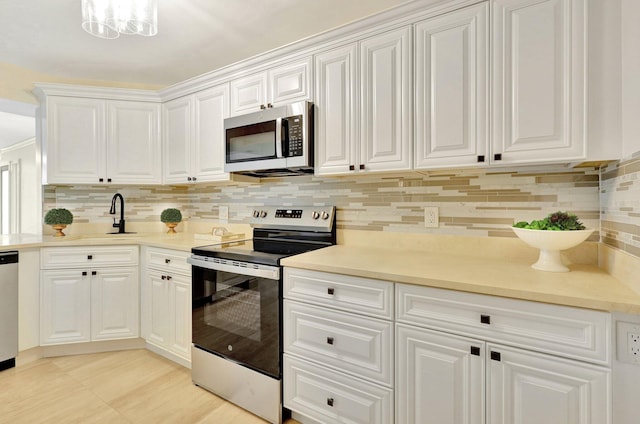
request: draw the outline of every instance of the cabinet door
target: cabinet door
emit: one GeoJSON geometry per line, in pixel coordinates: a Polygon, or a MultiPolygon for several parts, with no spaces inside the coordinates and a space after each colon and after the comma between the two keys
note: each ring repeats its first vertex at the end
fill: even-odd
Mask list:
{"type": "Polygon", "coordinates": [[[192,160],[193,180],[202,182],[206,181],[229,180],[229,174],[224,172],[225,154],[225,146],[224,119],[229,116],[229,86],[226,84],[202,91],[194,95],[194,112],[195,128],[192,160]]]}
{"type": "Polygon", "coordinates": [[[230,110],[230,115],[238,115],[250,112],[254,112],[260,110],[261,106],[267,106],[267,72],[255,74],[246,77],[232,80],[230,84],[230,97],[231,101],[230,110]]]}
{"type": "Polygon", "coordinates": [[[360,43],[361,93],[362,100],[360,126],[360,158],[357,168],[367,170],[411,170],[412,146],[412,93],[411,28],[407,27],[370,38],[360,43]]]}
{"type": "Polygon", "coordinates": [[[487,385],[488,424],[541,424],[562,424],[611,423],[611,387],[609,370],[588,364],[496,345],[487,345],[488,372],[487,385]]]}
{"type": "Polygon", "coordinates": [[[105,156],[105,101],[96,99],[75,98],[51,96],[47,98],[47,116],[46,137],[43,148],[46,159],[43,163],[46,170],[45,176],[48,184],[64,183],[79,184],[95,184],[106,181],[105,156]]]}
{"type": "Polygon", "coordinates": [[[161,144],[159,136],[160,108],[159,104],[144,102],[122,101],[108,101],[108,113],[107,174],[108,182],[130,184],[161,184],[161,144]]]}
{"type": "Polygon", "coordinates": [[[192,95],[167,102],[163,104],[163,164],[164,182],[169,184],[174,183],[186,183],[191,180],[192,174],[191,166],[192,150],[192,99],[192,95]]]}
{"type": "Polygon", "coordinates": [[[92,275],[91,290],[91,326],[92,340],[120,339],[139,336],[139,299],[138,268],[104,268],[90,271],[92,275]]]}
{"type": "Polygon", "coordinates": [[[485,344],[481,341],[459,337],[448,334],[397,324],[396,329],[397,339],[396,370],[396,401],[397,423],[452,424],[476,424],[484,423],[485,412],[484,403],[484,356],[485,344]]]}
{"type": "Polygon", "coordinates": [[[177,275],[170,275],[169,285],[170,321],[171,334],[169,348],[175,353],[187,359],[190,359],[191,337],[191,324],[192,304],[191,299],[192,295],[191,290],[191,282],[189,278],[177,275]]]}
{"type": "Polygon", "coordinates": [[[349,173],[353,171],[358,160],[356,154],[357,148],[357,106],[358,92],[356,83],[357,45],[353,44],[320,54],[315,57],[315,103],[316,107],[315,122],[315,131],[316,135],[315,144],[315,175],[328,175],[349,173]]]}
{"type": "Polygon", "coordinates": [[[311,57],[301,62],[293,63],[277,67],[268,71],[268,80],[269,86],[268,99],[274,105],[299,101],[307,100],[311,98],[311,57]]]}
{"type": "Polygon", "coordinates": [[[144,326],[146,334],[143,335],[147,341],[163,347],[167,347],[169,338],[170,328],[169,305],[169,287],[166,279],[166,275],[158,271],[152,270],[147,270],[145,283],[146,287],[145,294],[146,298],[144,303],[148,309],[142,312],[144,319],[149,321],[144,326]]]}
{"type": "Polygon", "coordinates": [[[435,167],[451,167],[472,165],[489,161],[488,152],[488,69],[488,3],[476,5],[418,23],[415,28],[416,36],[415,56],[416,60],[416,113],[415,168],[420,169],[435,167]]]}
{"type": "Polygon", "coordinates": [[[41,345],[46,345],[77,342],[89,342],[91,335],[90,313],[91,291],[91,279],[90,272],[76,269],[69,270],[46,270],[41,272],[40,309],[40,339],[41,345]]]}
{"type": "Polygon", "coordinates": [[[493,6],[493,61],[492,66],[493,86],[493,153],[500,155],[498,163],[513,163],[544,162],[585,158],[586,152],[586,101],[585,97],[586,89],[586,2],[579,0],[495,0],[493,6]]]}

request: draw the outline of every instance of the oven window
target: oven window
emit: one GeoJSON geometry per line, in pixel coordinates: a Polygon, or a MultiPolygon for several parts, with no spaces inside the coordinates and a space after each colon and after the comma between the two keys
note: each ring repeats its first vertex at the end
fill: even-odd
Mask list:
{"type": "Polygon", "coordinates": [[[276,158],[276,143],[275,139],[276,133],[276,121],[269,121],[262,123],[250,125],[237,128],[228,129],[226,133],[226,157],[227,163],[276,158]]]}
{"type": "Polygon", "coordinates": [[[193,283],[192,338],[195,345],[209,351],[228,358],[276,378],[280,378],[280,281],[193,267],[193,283]]]}

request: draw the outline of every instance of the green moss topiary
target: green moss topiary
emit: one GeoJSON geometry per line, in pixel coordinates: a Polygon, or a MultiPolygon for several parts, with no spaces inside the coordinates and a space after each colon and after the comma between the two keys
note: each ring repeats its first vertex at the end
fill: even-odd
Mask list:
{"type": "Polygon", "coordinates": [[[50,225],[67,225],[72,224],[73,220],[73,214],[68,210],[64,208],[55,208],[48,211],[45,216],[44,219],[45,224],[50,225]]]}
{"type": "Polygon", "coordinates": [[[160,218],[163,223],[168,223],[181,222],[182,220],[182,216],[180,210],[173,208],[170,208],[163,210],[160,218]]]}

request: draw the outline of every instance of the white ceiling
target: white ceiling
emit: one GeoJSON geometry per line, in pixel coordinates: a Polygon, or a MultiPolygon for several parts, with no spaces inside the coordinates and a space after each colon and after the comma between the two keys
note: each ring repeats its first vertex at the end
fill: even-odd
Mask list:
{"type": "MultiPolygon", "coordinates": [[[[410,0],[159,0],[159,35],[152,37],[124,36],[114,40],[104,40],[86,33],[81,27],[81,0],[0,0],[0,61],[61,78],[144,84],[162,87],[174,84],[247,58],[384,10],[410,0]]],[[[0,149],[35,136],[35,123],[32,117],[10,114],[0,108],[0,149]]]]}
{"type": "Polygon", "coordinates": [[[0,0],[0,61],[59,77],[149,84],[167,86],[292,42],[358,19],[407,1],[403,0],[159,0],[159,34],[153,37],[131,36],[124,35],[114,40],[104,40],[86,33],[81,27],[81,0],[0,0]]]}

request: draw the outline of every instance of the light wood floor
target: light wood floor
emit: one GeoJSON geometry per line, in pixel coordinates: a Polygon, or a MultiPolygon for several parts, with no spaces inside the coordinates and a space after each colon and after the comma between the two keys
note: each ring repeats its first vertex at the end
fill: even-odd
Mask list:
{"type": "MultiPolygon", "coordinates": [[[[239,408],[192,384],[190,371],[147,350],[131,350],[125,351],[41,359],[0,373],[0,424],[69,423],[107,423],[111,424],[128,423],[217,423],[265,424],[263,420],[239,408]]],[[[286,424],[296,424],[295,420],[289,420],[286,424]]]]}

